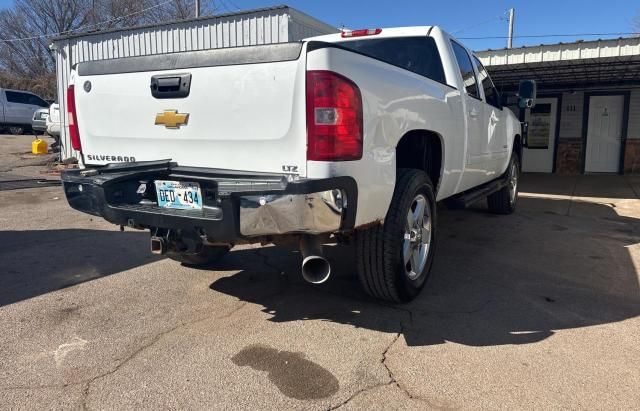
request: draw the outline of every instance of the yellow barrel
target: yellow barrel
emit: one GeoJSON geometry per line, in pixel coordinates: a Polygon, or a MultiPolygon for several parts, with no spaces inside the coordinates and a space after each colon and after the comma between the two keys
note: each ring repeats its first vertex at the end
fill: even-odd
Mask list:
{"type": "Polygon", "coordinates": [[[32,153],[35,154],[46,154],[48,151],[47,143],[44,140],[40,139],[35,139],[32,143],[32,153]]]}

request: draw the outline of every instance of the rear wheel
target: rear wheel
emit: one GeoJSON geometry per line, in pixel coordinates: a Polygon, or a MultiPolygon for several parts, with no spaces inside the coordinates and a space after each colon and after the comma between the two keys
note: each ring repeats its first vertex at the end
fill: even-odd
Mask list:
{"type": "Polygon", "coordinates": [[[166,256],[171,259],[183,263],[184,265],[196,267],[209,265],[219,260],[230,251],[231,246],[210,246],[202,245],[197,252],[188,252],[168,251],[166,256]]]}
{"type": "Polygon", "coordinates": [[[436,206],[433,186],[427,174],[420,170],[412,169],[398,169],[395,190],[384,224],[361,230],[356,233],[357,260],[359,277],[365,292],[376,298],[393,302],[407,302],[415,298],[424,286],[432,265],[436,241],[436,206]]]}
{"type": "Polygon", "coordinates": [[[498,214],[509,214],[514,213],[518,197],[518,192],[520,165],[518,154],[514,153],[513,154],[507,169],[507,175],[504,177],[508,180],[507,185],[500,190],[488,196],[487,199],[488,208],[490,212],[498,214]]]}
{"type": "Polygon", "coordinates": [[[15,135],[21,135],[24,133],[25,129],[24,127],[20,126],[9,126],[8,129],[9,133],[15,135]]]}

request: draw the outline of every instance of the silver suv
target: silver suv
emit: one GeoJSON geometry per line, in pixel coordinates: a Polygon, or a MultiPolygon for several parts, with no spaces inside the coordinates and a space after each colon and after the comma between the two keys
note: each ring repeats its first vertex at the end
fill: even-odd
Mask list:
{"type": "Polygon", "coordinates": [[[0,129],[6,129],[12,134],[22,134],[26,131],[30,130],[34,113],[37,109],[50,107],[48,103],[40,97],[30,92],[16,90],[0,89],[0,129]]]}

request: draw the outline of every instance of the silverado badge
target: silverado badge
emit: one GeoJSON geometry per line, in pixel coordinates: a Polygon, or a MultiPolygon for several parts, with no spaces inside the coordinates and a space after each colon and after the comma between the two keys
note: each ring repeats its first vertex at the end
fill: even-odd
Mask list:
{"type": "Polygon", "coordinates": [[[180,113],[176,110],[166,110],[162,113],[157,113],[155,120],[155,125],[163,125],[169,129],[179,129],[183,125],[187,125],[189,117],[189,113],[180,113]]]}

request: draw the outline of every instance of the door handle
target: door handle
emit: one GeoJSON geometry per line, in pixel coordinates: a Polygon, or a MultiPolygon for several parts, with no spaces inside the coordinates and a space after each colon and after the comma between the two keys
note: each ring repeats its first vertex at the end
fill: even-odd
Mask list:
{"type": "Polygon", "coordinates": [[[191,74],[187,73],[186,74],[158,75],[152,77],[150,86],[152,95],[157,99],[178,98],[184,98],[188,96],[190,91],[191,74]]]}
{"type": "Polygon", "coordinates": [[[480,115],[479,114],[477,109],[473,108],[468,113],[471,118],[476,118],[480,115]]]}

